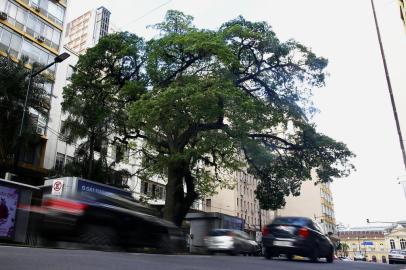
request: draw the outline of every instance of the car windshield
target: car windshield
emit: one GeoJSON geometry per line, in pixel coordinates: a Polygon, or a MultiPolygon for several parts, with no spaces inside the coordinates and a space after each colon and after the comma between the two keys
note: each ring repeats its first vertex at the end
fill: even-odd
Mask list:
{"type": "Polygon", "coordinates": [[[212,236],[228,236],[233,233],[232,232],[231,230],[214,230],[212,231],[211,231],[209,235],[212,236]]]}
{"type": "Polygon", "coordinates": [[[277,218],[271,223],[276,225],[281,224],[286,224],[300,226],[309,226],[310,223],[308,219],[297,217],[279,217],[281,218],[277,218]]]}

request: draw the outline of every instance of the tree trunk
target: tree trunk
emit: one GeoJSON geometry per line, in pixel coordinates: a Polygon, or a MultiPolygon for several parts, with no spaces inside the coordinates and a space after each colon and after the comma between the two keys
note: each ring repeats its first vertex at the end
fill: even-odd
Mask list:
{"type": "Polygon", "coordinates": [[[93,176],[93,170],[94,156],[94,152],[95,136],[94,132],[92,132],[90,137],[89,148],[89,153],[88,168],[88,172],[87,179],[92,180],[93,176]]]}
{"type": "Polygon", "coordinates": [[[184,172],[184,165],[182,161],[176,160],[178,161],[173,161],[168,164],[168,182],[166,186],[166,195],[164,211],[163,215],[164,219],[172,222],[179,226],[181,225],[183,219],[182,212],[182,207],[184,200],[183,182],[184,172]]]}
{"type": "Polygon", "coordinates": [[[168,182],[166,188],[166,197],[164,211],[164,219],[168,220],[172,222],[177,226],[181,226],[183,220],[192,205],[198,196],[195,190],[194,178],[192,176],[186,161],[172,161],[168,166],[168,182]],[[185,195],[184,188],[184,180],[186,185],[186,193],[185,195]]]}

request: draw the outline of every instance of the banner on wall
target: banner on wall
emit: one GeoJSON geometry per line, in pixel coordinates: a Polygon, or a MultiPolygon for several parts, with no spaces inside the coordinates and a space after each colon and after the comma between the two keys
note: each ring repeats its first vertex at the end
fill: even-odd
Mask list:
{"type": "Polygon", "coordinates": [[[6,187],[0,186],[0,237],[5,238],[12,238],[14,234],[15,226],[15,220],[16,214],[19,195],[17,189],[6,187]]]}

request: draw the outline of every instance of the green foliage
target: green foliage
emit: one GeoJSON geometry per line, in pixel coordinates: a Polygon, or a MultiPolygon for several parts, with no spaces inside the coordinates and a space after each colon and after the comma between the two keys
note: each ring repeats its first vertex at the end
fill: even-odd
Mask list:
{"type": "Polygon", "coordinates": [[[218,31],[201,30],[192,25],[193,18],[178,11],[169,11],[163,22],[154,26],[160,30],[160,36],[145,43],[138,39],[128,40],[128,34],[118,34],[103,40],[102,44],[116,38],[133,44],[133,50],[142,60],[134,70],[138,77],[119,80],[110,79],[110,63],[118,63],[109,58],[116,53],[106,53],[103,45],[97,46],[80,59],[71,87],[65,89],[68,102],[76,106],[88,100],[86,110],[79,108],[76,118],[82,121],[94,113],[95,122],[83,123],[86,130],[82,134],[89,134],[89,128],[95,126],[97,134],[106,131],[121,135],[120,140],[140,138],[144,140],[136,147],[142,154],[141,177],[159,176],[167,180],[164,217],[179,224],[195,199],[213,193],[217,187],[229,187],[233,185],[230,175],[236,171],[246,169],[261,181],[256,193],[262,209],[277,209],[284,205],[284,198],[290,194],[299,195],[301,181],[310,180],[313,171],[321,182],[330,182],[335,178],[346,176],[353,168],[349,160],[354,156],[345,145],[317,132],[310,119],[315,110],[311,102],[312,88],[324,86],[326,59],[316,56],[310,49],[292,39],[282,43],[266,22],[250,22],[241,17],[223,24],[218,31]],[[123,103],[116,107],[116,96],[122,93],[130,93],[131,98],[124,96],[123,103]],[[98,102],[99,96],[106,97],[107,104],[98,102]],[[90,91],[89,98],[82,95],[81,90],[90,91]],[[95,107],[94,111],[87,111],[95,107]]]}
{"type": "Polygon", "coordinates": [[[68,133],[67,141],[72,142],[80,139],[80,146],[77,155],[85,165],[81,166],[81,174],[90,179],[103,182],[108,180],[105,176],[110,165],[107,161],[107,146],[113,134],[125,137],[129,135],[126,124],[127,120],[126,108],[130,102],[138,99],[141,94],[145,92],[146,83],[141,71],[145,58],[144,53],[144,41],[135,35],[127,33],[118,33],[102,38],[95,47],[87,50],[86,54],[81,55],[71,78],[71,84],[64,88],[62,108],[64,112],[68,113],[68,117],[64,123],[63,130],[68,133]],[[95,161],[94,150],[100,152],[99,166],[95,161]],[[102,167],[104,174],[100,174],[97,166],[102,167]]]}
{"type": "MultiPolygon", "coordinates": [[[[0,56],[0,146],[0,164],[5,165],[11,163],[15,152],[16,141],[18,136],[18,131],[20,126],[25,98],[28,85],[30,70],[25,67],[28,59],[23,59],[18,64],[8,58],[0,56]]],[[[41,76],[35,76],[32,82],[31,89],[27,103],[27,108],[35,110],[40,113],[47,115],[49,107],[49,96],[43,88],[43,84],[47,80],[41,76]]],[[[33,126],[33,120],[28,113],[26,116],[22,139],[23,146],[29,144],[36,143],[39,139],[33,126]]],[[[33,68],[39,68],[35,64],[33,68]]]]}

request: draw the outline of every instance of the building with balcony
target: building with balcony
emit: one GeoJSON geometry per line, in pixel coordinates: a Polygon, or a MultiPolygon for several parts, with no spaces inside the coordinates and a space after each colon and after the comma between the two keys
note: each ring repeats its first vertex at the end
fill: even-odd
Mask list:
{"type": "MultiPolygon", "coordinates": [[[[65,18],[65,13],[67,6],[67,0],[0,0],[0,56],[5,57],[9,57],[14,61],[18,61],[23,57],[28,57],[28,63],[27,68],[31,68],[31,64],[35,62],[44,65],[53,62],[55,57],[60,54],[61,40],[65,18]]],[[[50,116],[49,114],[51,107],[49,107],[48,113],[42,114],[32,109],[29,111],[30,119],[36,126],[36,130],[40,139],[40,143],[34,145],[26,146],[19,155],[20,159],[18,163],[18,173],[36,177],[40,177],[46,175],[47,171],[44,167],[44,161],[48,138],[48,134],[47,129],[50,116]]],[[[56,66],[54,65],[48,69],[45,75],[51,78],[51,82],[46,83],[44,86],[48,93],[50,98],[50,105],[53,94],[56,66]]]]}

